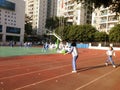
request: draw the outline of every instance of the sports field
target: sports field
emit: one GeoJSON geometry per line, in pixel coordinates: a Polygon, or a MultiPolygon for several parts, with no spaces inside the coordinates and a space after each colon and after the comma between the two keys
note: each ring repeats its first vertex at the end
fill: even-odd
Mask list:
{"type": "Polygon", "coordinates": [[[40,47],[26,47],[28,48],[22,47],[0,47],[0,57],[5,57],[12,56],[16,56],[27,55],[40,54],[45,54],[56,53],[56,50],[55,49],[51,49],[50,51],[50,49],[46,51],[45,50],[43,51],[44,50],[40,47]]]}
{"type": "Polygon", "coordinates": [[[71,64],[71,60],[72,58],[70,54],[66,55],[60,54],[44,54],[16,56],[5,57],[1,57],[0,60],[0,90],[119,90],[120,88],[120,84],[119,86],[120,80],[120,66],[119,68],[120,62],[120,51],[116,51],[116,57],[113,58],[117,66],[117,68],[113,68],[111,65],[107,66],[104,65],[106,58],[105,51],[103,50],[82,49],[79,49],[79,57],[77,63],[77,73],[71,73],[72,69],[71,64]]]}

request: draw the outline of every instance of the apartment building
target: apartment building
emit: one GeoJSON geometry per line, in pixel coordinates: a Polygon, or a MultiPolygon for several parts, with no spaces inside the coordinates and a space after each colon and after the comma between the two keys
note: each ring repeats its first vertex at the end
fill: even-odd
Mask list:
{"type": "Polygon", "coordinates": [[[23,43],[24,39],[24,29],[25,13],[25,2],[22,0],[0,0],[0,43],[3,44],[7,44],[7,42],[12,41],[10,40],[17,42],[23,43]]]}
{"type": "Polygon", "coordinates": [[[64,16],[65,8],[65,0],[57,0],[57,16],[60,17],[64,16]]]}
{"type": "MultiPolygon", "coordinates": [[[[34,8],[33,10],[34,6],[34,0],[25,0],[25,5],[26,9],[25,7],[25,12],[27,15],[28,16],[33,20],[33,16],[34,8]]],[[[31,22],[32,22],[32,21],[31,20],[31,22]]]]}
{"type": "Polygon", "coordinates": [[[47,18],[53,17],[57,16],[57,0],[46,0],[48,1],[47,8],[47,18]]]}
{"type": "Polygon", "coordinates": [[[102,8],[96,9],[95,10],[92,14],[92,24],[95,28],[96,27],[97,30],[109,33],[110,29],[115,26],[115,25],[119,23],[119,17],[116,17],[116,14],[109,10],[109,8],[105,8],[101,7],[102,8]]]}
{"type": "Polygon", "coordinates": [[[46,28],[45,27],[46,23],[46,19],[52,17],[57,16],[57,0],[25,0],[26,2],[26,13],[30,18],[31,16],[32,21],[30,22],[32,22],[32,26],[34,30],[35,30],[37,35],[44,35],[42,34],[46,33],[46,28]]]}
{"type": "Polygon", "coordinates": [[[49,0],[25,0],[26,2],[26,14],[32,18],[32,22],[31,20],[32,24],[33,30],[35,30],[36,34],[39,35],[43,35],[46,31],[45,27],[47,16],[48,1],[49,0]]]}
{"type": "Polygon", "coordinates": [[[91,8],[92,5],[90,1],[91,0],[86,0],[86,2],[76,2],[73,0],[58,0],[59,4],[58,3],[58,7],[59,5],[57,15],[60,16],[65,16],[63,17],[67,18],[67,22],[70,24],[76,25],[85,24],[91,24],[92,16],[92,6],[91,8]]]}

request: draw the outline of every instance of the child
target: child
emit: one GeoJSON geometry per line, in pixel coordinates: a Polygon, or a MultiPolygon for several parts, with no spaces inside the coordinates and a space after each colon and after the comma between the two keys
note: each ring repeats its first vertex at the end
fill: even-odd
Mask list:
{"type": "Polygon", "coordinates": [[[106,53],[108,57],[108,59],[106,61],[105,65],[108,66],[108,64],[110,61],[112,65],[115,69],[116,68],[116,64],[115,66],[114,62],[112,58],[113,54],[115,57],[115,51],[114,53],[112,46],[111,48],[110,46],[108,51],[106,51],[106,53]]]}
{"type": "Polygon", "coordinates": [[[78,57],[78,51],[76,45],[76,43],[74,41],[71,45],[71,46],[70,50],[65,54],[70,54],[71,52],[72,56],[72,66],[73,70],[72,73],[77,73],[76,66],[76,61],[78,57]]]}

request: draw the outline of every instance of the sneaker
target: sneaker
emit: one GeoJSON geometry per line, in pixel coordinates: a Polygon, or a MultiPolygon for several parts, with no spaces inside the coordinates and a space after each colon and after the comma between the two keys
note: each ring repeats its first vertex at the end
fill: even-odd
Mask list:
{"type": "Polygon", "coordinates": [[[108,66],[108,63],[105,63],[106,66],[108,66]]]}
{"type": "Polygon", "coordinates": [[[115,67],[117,66],[113,65],[114,68],[117,68],[115,67]]]}
{"type": "Polygon", "coordinates": [[[77,71],[72,71],[72,73],[77,73],[77,71]]]}

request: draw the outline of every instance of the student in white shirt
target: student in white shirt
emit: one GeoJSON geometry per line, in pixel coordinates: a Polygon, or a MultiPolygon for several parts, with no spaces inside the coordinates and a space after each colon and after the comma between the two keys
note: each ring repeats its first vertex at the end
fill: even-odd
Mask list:
{"type": "Polygon", "coordinates": [[[65,54],[70,54],[71,52],[72,56],[72,66],[73,70],[72,73],[77,73],[76,67],[76,63],[78,56],[78,51],[76,45],[76,43],[74,41],[71,45],[71,46],[70,50],[65,54]]]}
{"type": "Polygon", "coordinates": [[[109,50],[106,51],[106,53],[108,57],[108,59],[106,61],[105,65],[108,66],[108,64],[110,61],[112,65],[115,69],[116,68],[116,64],[115,66],[113,59],[112,58],[113,54],[115,57],[115,53],[112,47],[109,47],[109,50]]]}

